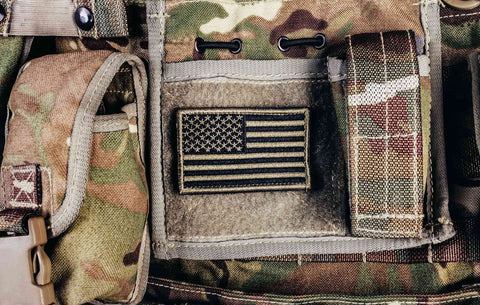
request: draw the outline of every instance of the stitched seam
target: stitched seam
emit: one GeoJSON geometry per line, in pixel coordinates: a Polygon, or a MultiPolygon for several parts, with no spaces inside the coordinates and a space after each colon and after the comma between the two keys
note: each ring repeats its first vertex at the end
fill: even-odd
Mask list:
{"type": "Polygon", "coordinates": [[[124,95],[125,93],[132,94],[133,96],[134,92],[130,90],[108,90],[104,93],[115,93],[119,94],[123,93],[124,95]]]}
{"type": "MultiPolygon", "coordinates": [[[[355,199],[355,207],[354,211],[356,226],[354,227],[359,228],[359,221],[357,217],[359,215],[358,200],[359,199],[358,188],[359,184],[358,171],[359,166],[358,161],[359,156],[358,147],[358,140],[356,137],[358,134],[358,106],[355,106],[355,112],[354,129],[355,134],[352,138],[354,151],[354,157],[355,179],[355,189],[354,193],[355,199]]],[[[352,66],[354,74],[354,86],[355,94],[358,94],[357,81],[357,74],[355,62],[353,45],[351,36],[349,36],[349,44],[352,60],[352,66]]]]}
{"type": "Polygon", "coordinates": [[[4,21],[3,22],[3,36],[8,36],[8,30],[10,22],[11,12],[11,8],[13,0],[7,0],[6,3],[6,16],[4,21]]]}
{"type": "Polygon", "coordinates": [[[322,237],[326,234],[331,234],[338,233],[335,231],[303,231],[297,232],[281,232],[267,233],[269,232],[261,233],[257,233],[234,235],[236,234],[231,235],[209,236],[194,236],[186,238],[183,238],[179,236],[171,235],[169,241],[172,242],[197,242],[200,240],[205,240],[202,242],[208,242],[208,240],[217,241],[222,239],[243,238],[261,238],[270,237],[274,238],[283,237],[296,237],[299,235],[304,235],[300,237],[316,237],[314,236],[322,237]]]}
{"type": "MultiPolygon", "coordinates": [[[[94,34],[96,39],[100,38],[99,37],[98,33],[98,29],[97,25],[100,23],[95,22],[94,25],[94,34]]],[[[91,5],[94,17],[95,15],[96,17],[95,1],[91,1],[91,5]]]]}
{"type": "MultiPolygon", "coordinates": [[[[385,201],[384,203],[385,213],[388,213],[388,207],[389,185],[389,174],[388,170],[389,166],[389,149],[390,151],[389,142],[388,136],[385,140],[386,147],[385,154],[385,177],[386,175],[385,184],[385,201]]],[[[389,82],[388,81],[387,65],[386,58],[385,46],[384,41],[383,32],[380,32],[380,36],[383,56],[384,61],[383,66],[384,64],[384,75],[385,83],[389,82]]],[[[388,135],[389,129],[389,104],[388,99],[385,102],[386,105],[385,110],[386,120],[385,131],[385,135],[389,136],[388,135]]]]}
{"type": "MultiPolygon", "coordinates": [[[[81,40],[83,37],[83,35],[81,30],[77,25],[76,29],[77,28],[78,35],[81,40]]],[[[75,7],[76,9],[80,7],[79,6],[78,0],[73,0],[74,2],[75,7]]]]}
{"type": "Polygon", "coordinates": [[[204,78],[219,77],[241,77],[239,76],[248,77],[259,77],[257,78],[266,77],[271,77],[294,76],[308,76],[315,77],[324,76],[326,73],[318,72],[296,72],[294,73],[289,73],[267,74],[259,74],[255,75],[242,73],[228,73],[224,74],[220,73],[216,74],[202,74],[190,75],[174,76],[166,77],[165,81],[177,79],[182,79],[198,77],[204,78]]]}
{"type": "Polygon", "coordinates": [[[476,15],[480,15],[480,12],[475,12],[471,13],[467,13],[461,14],[449,15],[440,17],[440,19],[443,19],[457,17],[463,17],[476,15]]]}
{"type": "Polygon", "coordinates": [[[327,83],[330,81],[326,80],[310,80],[306,79],[290,80],[280,80],[282,79],[276,80],[275,79],[269,80],[243,79],[237,78],[239,79],[234,79],[222,78],[222,76],[218,76],[220,77],[215,77],[207,79],[197,79],[174,81],[166,82],[170,84],[189,83],[201,84],[206,83],[213,83],[217,84],[220,83],[235,84],[244,83],[256,85],[260,86],[267,85],[276,85],[298,83],[308,84],[327,83]]]}
{"type": "MultiPolygon", "coordinates": [[[[214,1],[203,0],[183,0],[185,1],[180,1],[172,3],[168,3],[166,4],[166,8],[168,8],[182,4],[192,3],[203,2],[213,2],[214,1]]],[[[261,3],[266,2],[264,3],[278,2],[282,2],[282,3],[286,2],[290,2],[292,0],[255,0],[249,2],[248,5],[250,5],[254,3],[261,3]]],[[[225,4],[237,4],[233,1],[219,0],[215,0],[214,2],[216,3],[225,4]]],[[[238,5],[243,5],[239,2],[238,5]]]]}
{"type": "MultiPolygon", "coordinates": [[[[417,190],[418,186],[418,153],[417,149],[418,127],[417,123],[418,119],[418,111],[417,106],[420,98],[419,93],[419,87],[415,91],[414,119],[415,125],[414,140],[413,138],[414,146],[414,158],[412,166],[413,166],[414,177],[414,181],[412,189],[413,193],[413,201],[414,215],[418,216],[419,199],[417,190]]],[[[413,48],[412,38],[409,30],[407,32],[409,43],[411,59],[412,69],[412,74],[416,75],[413,48]]],[[[420,236],[423,229],[421,225],[417,234],[420,236]]]]}
{"type": "MultiPolygon", "coordinates": [[[[182,288],[148,281],[148,284],[164,288],[171,289],[178,291],[196,293],[203,295],[209,295],[232,300],[244,301],[246,300],[251,301],[256,303],[275,304],[312,304],[322,302],[338,303],[351,304],[362,304],[375,305],[388,304],[392,301],[372,302],[366,302],[341,300],[325,299],[320,299],[313,301],[296,302],[294,301],[287,302],[275,301],[271,301],[245,297],[244,298],[228,296],[224,294],[216,293],[204,290],[196,290],[193,288],[182,288]]],[[[479,298],[480,296],[476,295],[472,296],[457,298],[448,300],[434,301],[431,302],[427,301],[402,301],[401,304],[442,304],[464,300],[479,298]]],[[[155,279],[159,279],[154,277],[148,277],[155,279]]]]}
{"type": "MultiPolygon", "coordinates": [[[[120,55],[121,54],[117,54],[110,57],[110,61],[107,66],[105,66],[104,70],[93,90],[89,100],[84,110],[82,115],[81,124],[83,125],[85,124],[84,120],[90,108],[90,106],[93,101],[94,96],[101,82],[105,76],[109,68],[120,55]]],[[[75,189],[77,173],[78,173],[77,167],[78,161],[78,152],[79,150],[77,146],[75,153],[73,168],[74,168],[73,178],[72,189],[75,189]]],[[[64,212],[59,218],[54,220],[57,222],[64,219],[66,217],[67,213],[64,212]]],[[[68,210],[69,206],[70,206],[71,200],[66,202],[65,210],[68,210]]],[[[53,214],[52,217],[53,218],[53,214]]]]}

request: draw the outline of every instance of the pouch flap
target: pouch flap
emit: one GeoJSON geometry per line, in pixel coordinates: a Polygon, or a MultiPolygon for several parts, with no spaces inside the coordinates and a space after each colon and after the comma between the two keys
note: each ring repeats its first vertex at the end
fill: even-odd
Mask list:
{"type": "MultiPolygon", "coordinates": [[[[24,66],[13,89],[9,103],[11,115],[7,128],[7,136],[2,167],[3,188],[5,195],[23,198],[28,194],[37,196],[35,208],[12,209],[12,201],[0,211],[0,230],[22,233],[21,220],[25,214],[31,213],[40,214],[47,218],[51,235],[56,236],[66,230],[76,217],[83,201],[87,179],[92,138],[94,128],[95,116],[107,88],[122,65],[127,61],[131,66],[135,81],[135,89],[139,99],[145,99],[146,77],[142,61],[134,56],[104,51],[45,56],[31,61],[24,66]],[[6,179],[12,176],[16,179],[6,179]]],[[[138,108],[140,122],[139,126],[144,126],[145,111],[143,106],[138,108]]],[[[140,138],[144,138],[144,130],[139,130],[140,138]]]]}

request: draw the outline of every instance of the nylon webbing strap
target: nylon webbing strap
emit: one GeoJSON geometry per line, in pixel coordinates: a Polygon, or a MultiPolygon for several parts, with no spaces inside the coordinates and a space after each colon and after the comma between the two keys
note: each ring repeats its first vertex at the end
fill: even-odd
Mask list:
{"type": "Polygon", "coordinates": [[[0,231],[5,231],[19,233],[24,233],[23,222],[23,218],[27,215],[41,215],[42,186],[41,168],[37,165],[31,164],[16,166],[6,166],[1,168],[0,175],[1,186],[0,189],[0,231]]]}
{"type": "Polygon", "coordinates": [[[416,238],[421,236],[423,223],[423,195],[422,134],[419,75],[414,33],[410,31],[392,32],[355,35],[347,38],[347,72],[350,190],[352,229],[353,235],[365,237],[400,238],[416,238]]]}
{"type": "Polygon", "coordinates": [[[24,1],[0,0],[0,5],[2,5],[6,12],[6,16],[0,23],[0,34],[4,36],[60,36],[105,38],[112,37],[123,37],[128,36],[127,14],[124,1],[120,0],[32,0],[24,1]],[[94,21],[92,30],[84,31],[78,28],[74,20],[75,10],[80,7],[85,7],[91,11],[94,21]]]}

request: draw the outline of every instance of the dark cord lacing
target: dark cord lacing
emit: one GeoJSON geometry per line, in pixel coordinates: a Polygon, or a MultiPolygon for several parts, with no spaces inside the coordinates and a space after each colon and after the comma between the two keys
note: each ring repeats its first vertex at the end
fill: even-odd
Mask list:
{"type": "MultiPolygon", "coordinates": [[[[325,47],[326,43],[326,39],[325,35],[319,33],[312,38],[290,39],[284,36],[280,37],[277,44],[280,51],[285,52],[289,51],[291,47],[302,46],[311,46],[317,49],[321,49],[325,47]]],[[[241,52],[243,44],[240,39],[236,38],[229,42],[206,41],[200,37],[195,40],[195,48],[196,52],[200,54],[204,54],[207,49],[227,49],[233,54],[237,54],[241,52]]]]}

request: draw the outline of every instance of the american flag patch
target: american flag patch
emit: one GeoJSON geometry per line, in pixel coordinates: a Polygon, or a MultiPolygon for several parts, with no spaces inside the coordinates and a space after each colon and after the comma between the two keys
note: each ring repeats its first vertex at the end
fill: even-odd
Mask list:
{"type": "Polygon", "coordinates": [[[308,130],[309,114],[308,109],[191,109],[178,111],[179,174],[179,188],[181,194],[285,190],[308,189],[310,185],[308,162],[308,130]]]}

